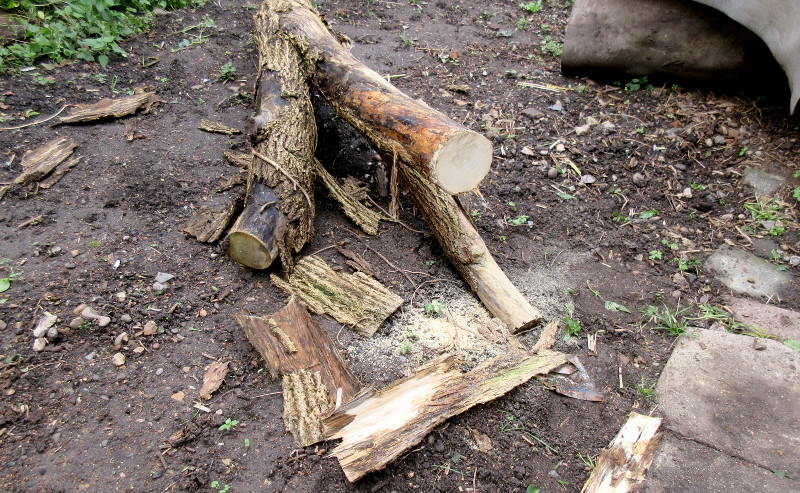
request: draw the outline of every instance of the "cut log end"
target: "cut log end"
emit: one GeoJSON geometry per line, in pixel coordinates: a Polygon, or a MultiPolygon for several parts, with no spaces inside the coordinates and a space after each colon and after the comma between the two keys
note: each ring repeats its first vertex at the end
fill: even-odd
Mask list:
{"type": "Polygon", "coordinates": [[[228,238],[227,254],[235,261],[248,267],[255,269],[266,269],[278,258],[279,252],[275,243],[270,247],[255,235],[247,232],[237,231],[231,233],[228,238]]]}
{"type": "Polygon", "coordinates": [[[438,151],[433,158],[432,163],[434,181],[444,190],[451,194],[463,193],[475,188],[489,172],[493,153],[492,143],[484,136],[475,132],[466,130],[458,132],[452,135],[438,151]]]}

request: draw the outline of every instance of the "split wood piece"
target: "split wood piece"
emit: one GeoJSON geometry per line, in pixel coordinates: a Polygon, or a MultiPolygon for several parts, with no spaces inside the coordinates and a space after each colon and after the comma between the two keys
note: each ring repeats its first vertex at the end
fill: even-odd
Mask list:
{"type": "Polygon", "coordinates": [[[429,362],[412,375],[397,381],[371,395],[365,394],[344,405],[323,421],[327,439],[344,439],[330,454],[337,458],[349,481],[353,482],[370,472],[380,469],[422,440],[432,429],[451,417],[461,413],[474,406],[497,398],[537,375],[545,373],[567,362],[564,354],[551,351],[542,351],[538,354],[505,355],[486,362],[466,373],[462,373],[455,365],[453,355],[444,355],[429,362]]]}
{"type": "Polygon", "coordinates": [[[307,83],[302,70],[302,62],[291,41],[279,28],[278,7],[280,2],[265,1],[255,17],[255,40],[259,55],[259,72],[256,89],[257,114],[253,119],[250,137],[253,150],[248,189],[249,193],[242,216],[235,224],[227,238],[229,256],[250,268],[263,269],[269,267],[278,256],[285,272],[291,272],[294,264],[293,255],[299,252],[312,235],[315,210],[313,198],[314,165],[317,131],[307,83]],[[268,191],[259,188],[256,184],[264,184],[268,191]],[[274,200],[274,207],[266,206],[274,200]]]}
{"type": "Polygon", "coordinates": [[[486,137],[465,127],[423,103],[403,93],[357,59],[341,44],[316,13],[308,0],[278,0],[270,3],[280,4],[280,27],[288,33],[303,56],[311,79],[338,114],[348,121],[382,151],[390,155],[394,155],[452,195],[474,189],[489,171],[493,153],[492,144],[486,137]]]}
{"type": "Polygon", "coordinates": [[[380,282],[360,272],[349,274],[335,272],[318,256],[309,255],[298,262],[287,282],[274,274],[270,277],[274,284],[290,294],[299,296],[316,314],[328,314],[344,325],[349,326],[362,335],[370,338],[384,321],[402,305],[402,298],[385,288],[380,282]]]}
{"type": "Polygon", "coordinates": [[[244,330],[246,337],[262,356],[272,377],[283,376],[284,408],[284,422],[300,446],[308,446],[323,439],[321,420],[335,405],[352,399],[360,390],[361,384],[339,356],[331,339],[312,319],[303,305],[292,299],[283,309],[268,317],[259,317],[237,314],[233,316],[244,330]]]}
{"type": "Polygon", "coordinates": [[[213,361],[207,368],[204,374],[203,384],[199,392],[200,397],[207,400],[212,398],[212,394],[220,387],[228,373],[229,362],[213,361]]]}
{"type": "Polygon", "coordinates": [[[218,122],[214,122],[207,119],[203,118],[198,126],[198,129],[208,132],[213,133],[218,133],[228,135],[240,134],[241,130],[234,128],[218,122]]]}
{"type": "Polygon", "coordinates": [[[377,234],[380,220],[382,216],[380,213],[366,207],[358,200],[357,195],[352,193],[352,187],[346,188],[342,185],[315,160],[315,170],[332,197],[341,205],[345,215],[349,218],[367,234],[372,235],[377,234]]]}
{"type": "Polygon", "coordinates": [[[59,181],[64,175],[81,161],[82,156],[79,156],[57,166],[55,170],[43,181],[39,185],[40,188],[45,189],[49,189],[59,181]]]}
{"type": "Polygon", "coordinates": [[[65,137],[61,137],[50,141],[42,146],[34,150],[26,152],[23,156],[21,165],[22,171],[14,181],[15,184],[27,185],[32,182],[41,180],[51,172],[61,163],[69,157],[78,144],[72,140],[65,137]]]}
{"type": "Polygon", "coordinates": [[[195,214],[180,227],[180,231],[194,237],[199,241],[209,243],[213,243],[220,239],[231,222],[241,208],[244,200],[243,194],[233,198],[229,202],[213,207],[209,207],[203,208],[195,214]]]}
{"type": "Polygon", "coordinates": [[[656,446],[660,440],[661,434],[657,432],[661,424],[662,419],[631,412],[627,421],[606,449],[602,451],[590,476],[582,488],[581,493],[624,493],[640,490],[646,472],[653,460],[656,446]]]}
{"type": "Polygon", "coordinates": [[[58,124],[77,123],[91,121],[109,117],[118,118],[132,114],[142,108],[146,111],[158,100],[154,92],[144,92],[117,99],[103,99],[96,103],[85,105],[76,105],[77,109],[72,111],[69,115],[59,118],[58,124]]]}
{"type": "Polygon", "coordinates": [[[455,198],[445,193],[410,167],[402,165],[397,166],[399,181],[414,205],[422,214],[447,256],[490,313],[507,325],[513,333],[531,327],[541,319],[540,311],[532,306],[508,278],[496,262],[474,225],[455,198]]]}

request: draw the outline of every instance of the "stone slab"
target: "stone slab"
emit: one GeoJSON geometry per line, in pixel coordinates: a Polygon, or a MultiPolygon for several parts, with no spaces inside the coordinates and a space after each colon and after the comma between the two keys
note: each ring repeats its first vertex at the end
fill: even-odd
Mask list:
{"type": "Polygon", "coordinates": [[[791,339],[800,340],[800,313],[770,305],[764,304],[747,298],[733,297],[725,297],[726,306],[731,310],[735,320],[753,328],[759,328],[768,334],[776,336],[782,340],[791,339]]]}
{"type": "Polygon", "coordinates": [[[721,452],[750,462],[768,470],[785,470],[790,477],[800,478],[800,354],[777,341],[758,339],[734,334],[698,329],[681,336],[659,379],[657,387],[660,408],[665,418],[665,427],[680,435],[708,445],[721,452]],[[764,343],[764,349],[756,350],[753,345],[756,340],[764,343]]]}
{"type": "Polygon", "coordinates": [[[737,294],[745,294],[757,298],[761,297],[781,299],[787,296],[791,293],[790,285],[792,277],[787,271],[777,271],[774,265],[747,252],[733,248],[727,245],[722,245],[705,263],[705,267],[716,275],[720,282],[737,294]]]}
{"type": "Polygon", "coordinates": [[[775,192],[785,181],[784,177],[766,172],[755,168],[745,167],[742,177],[742,181],[753,187],[754,192],[757,197],[769,196],[775,192]]]}
{"type": "Polygon", "coordinates": [[[647,473],[642,492],[647,493],[725,492],[738,493],[787,492],[800,490],[800,482],[794,479],[778,477],[772,472],[694,441],[681,438],[668,431],[663,436],[656,450],[653,462],[647,473]]]}

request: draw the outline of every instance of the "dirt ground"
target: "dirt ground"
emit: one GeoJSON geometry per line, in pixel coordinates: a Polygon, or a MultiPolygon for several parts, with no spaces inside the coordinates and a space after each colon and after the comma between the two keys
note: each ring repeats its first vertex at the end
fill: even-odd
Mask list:
{"type": "MultiPolygon", "coordinates": [[[[64,105],[126,95],[134,88],[151,87],[161,99],[148,114],[75,126],[37,125],[0,133],[0,181],[8,183],[19,173],[22,154],[60,135],[76,140],[82,161],[51,188],[13,187],[0,204],[3,277],[14,277],[0,298],[0,481],[12,492],[124,491],[463,492],[581,491],[592,458],[612,439],[630,411],[659,413],[651,391],[670,352],[675,337],[652,329],[641,309],[721,304],[726,290],[703,271],[702,262],[722,242],[756,250],[781,268],[797,271],[787,260],[800,252],[800,238],[791,206],[785,234],[771,237],[742,207],[755,199],[739,178],[747,166],[790,176],[800,168],[797,118],[788,118],[784,102],[674,86],[670,82],[640,89],[560,75],[558,57],[570,5],[547,0],[538,13],[527,13],[514,2],[479,0],[473,2],[349,0],[319,2],[332,28],[352,38],[354,54],[406,92],[492,138],[495,162],[478,195],[464,197],[476,225],[503,269],[548,320],[570,317],[582,324],[579,335],[559,341],[555,348],[578,355],[606,400],[600,403],[570,399],[533,380],[495,401],[449,420],[397,461],[351,485],[334,459],[326,457],[333,443],[297,450],[283,428],[281,392],[232,318],[232,313],[270,314],[287,300],[267,276],[232,263],[217,245],[202,244],[179,232],[179,226],[201,207],[219,202],[242,189],[222,190],[222,183],[241,172],[222,157],[225,149],[247,150],[247,136],[210,134],[196,129],[202,117],[244,130],[251,114],[256,55],[251,33],[256,1],[215,1],[196,11],[177,11],[158,17],[153,30],[125,44],[130,57],[114,59],[107,69],[85,62],[33,69],[0,79],[0,126],[16,126],[56,112],[64,105]],[[214,360],[230,361],[230,373],[211,401],[197,396],[206,366],[214,360]],[[57,316],[59,333],[40,353],[32,351],[32,330],[46,311],[57,316]],[[70,329],[74,309],[83,302],[112,319],[105,328],[89,322],[70,329]],[[236,68],[235,81],[217,81],[227,61],[236,68]],[[159,327],[156,335],[138,335],[149,320],[159,327]],[[586,335],[597,335],[596,351],[589,351],[586,335]],[[175,277],[153,287],[158,272],[175,277]],[[113,364],[116,352],[127,357],[123,366],[113,364]]],[[[404,201],[400,224],[384,222],[378,235],[364,238],[319,188],[315,238],[305,249],[344,267],[344,259],[331,246],[344,242],[375,266],[379,280],[403,297],[406,304],[369,341],[325,317],[317,317],[362,382],[380,387],[448,348],[459,352],[468,364],[502,350],[453,336],[443,341],[430,331],[442,318],[424,313],[423,304],[440,299],[455,320],[470,313],[486,317],[413,208],[404,201]]],[[[376,158],[367,145],[333,118],[322,116],[318,158],[338,175],[352,174],[376,190],[376,158]]],[[[789,205],[799,178],[791,178],[778,193],[789,205]]],[[[528,346],[537,339],[539,328],[521,337],[528,346]]],[[[797,310],[800,296],[779,303],[797,310]]]]}

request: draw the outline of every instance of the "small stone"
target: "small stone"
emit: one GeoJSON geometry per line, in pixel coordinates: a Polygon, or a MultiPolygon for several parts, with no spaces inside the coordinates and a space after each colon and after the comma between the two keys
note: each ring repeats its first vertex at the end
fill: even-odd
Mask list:
{"type": "Polygon", "coordinates": [[[165,283],[173,279],[174,275],[166,273],[160,272],[158,272],[155,277],[155,282],[161,283],[165,283]]]}
{"type": "Polygon", "coordinates": [[[51,341],[55,340],[59,335],[59,333],[58,329],[54,326],[48,328],[46,335],[47,339],[51,341]]]}
{"type": "Polygon", "coordinates": [[[574,129],[576,136],[580,136],[585,134],[590,130],[591,126],[587,122],[587,124],[580,126],[574,128],[574,129]]]}
{"type": "Polygon", "coordinates": [[[679,163],[677,163],[673,165],[675,169],[679,170],[680,171],[684,171],[688,168],[687,167],[685,164],[679,163]]]}
{"type": "Polygon", "coordinates": [[[201,308],[198,313],[199,316],[202,317],[206,317],[208,314],[207,310],[206,310],[203,308],[201,308]]]}
{"type": "Polygon", "coordinates": [[[555,147],[556,152],[557,152],[561,153],[565,151],[566,148],[565,147],[562,143],[558,143],[555,147]]]}
{"type": "Polygon", "coordinates": [[[712,142],[717,145],[722,145],[726,144],[726,140],[724,136],[720,135],[714,135],[712,138],[712,142]]]}
{"type": "Polygon", "coordinates": [[[155,370],[155,374],[158,376],[160,376],[164,372],[163,368],[159,368],[155,370]]]}
{"type": "Polygon", "coordinates": [[[49,328],[55,324],[57,320],[57,316],[53,315],[46,311],[45,314],[39,321],[37,325],[33,330],[33,338],[41,338],[45,336],[49,328]]]}
{"type": "Polygon", "coordinates": [[[686,187],[681,194],[681,196],[685,198],[690,199],[693,197],[692,189],[690,187],[686,187]]]}
{"type": "Polygon", "coordinates": [[[145,348],[141,346],[137,346],[137,347],[133,349],[133,353],[140,355],[145,351],[145,348]]]}
{"type": "Polygon", "coordinates": [[[720,220],[725,221],[729,221],[733,220],[734,216],[734,215],[729,213],[721,216],[720,215],[720,220]]]}
{"type": "Polygon", "coordinates": [[[114,295],[118,302],[124,302],[126,299],[126,293],[123,291],[119,292],[114,294],[116,295],[114,295]]]}
{"type": "Polygon", "coordinates": [[[121,345],[129,340],[129,335],[127,331],[124,331],[115,337],[114,344],[116,346],[121,346],[121,345]]]}
{"type": "Polygon", "coordinates": [[[638,172],[632,176],[632,180],[635,185],[641,187],[645,186],[647,184],[647,180],[645,176],[638,172]]]}
{"type": "Polygon", "coordinates": [[[162,292],[167,290],[168,289],[168,285],[163,283],[155,282],[152,285],[152,291],[155,292],[162,292]]]}
{"type": "Polygon", "coordinates": [[[131,323],[132,321],[132,317],[128,314],[124,314],[120,317],[120,321],[124,323],[131,323]]]}
{"type": "Polygon", "coordinates": [[[163,475],[163,470],[159,469],[154,471],[150,474],[150,478],[154,480],[161,478],[163,475]]]}
{"type": "Polygon", "coordinates": [[[789,258],[789,262],[790,266],[796,266],[800,265],[800,256],[794,255],[789,258]]]}
{"type": "Polygon", "coordinates": [[[73,314],[76,315],[81,315],[82,311],[89,305],[84,304],[86,303],[81,303],[74,309],[73,310],[73,314]]]}
{"type": "Polygon", "coordinates": [[[38,352],[40,352],[45,349],[46,345],[47,345],[48,341],[45,337],[40,337],[35,339],[32,347],[33,351],[38,352]]]}
{"type": "Polygon", "coordinates": [[[60,254],[62,252],[62,248],[58,246],[54,246],[49,249],[49,253],[51,256],[55,256],[60,254]]]}
{"type": "Polygon", "coordinates": [[[681,290],[674,290],[671,294],[672,297],[678,299],[680,299],[681,298],[683,294],[681,290]]]}
{"type": "Polygon", "coordinates": [[[755,350],[761,351],[766,349],[766,343],[763,339],[759,338],[754,338],[753,342],[753,346],[755,350]]]}
{"type": "Polygon", "coordinates": [[[160,345],[158,342],[154,342],[151,347],[153,350],[157,350],[160,349],[160,345]]]}
{"type": "Polygon", "coordinates": [[[526,146],[522,148],[521,153],[524,155],[531,156],[535,156],[536,154],[534,150],[527,146],[526,146]]]}
{"type": "Polygon", "coordinates": [[[4,330],[7,326],[7,323],[5,321],[1,320],[0,321],[0,330],[4,330]]]}
{"type": "Polygon", "coordinates": [[[179,402],[183,401],[186,395],[183,391],[179,391],[174,393],[171,395],[171,398],[179,402]]]}
{"type": "Polygon", "coordinates": [[[557,103],[548,107],[548,109],[552,110],[553,111],[559,112],[563,111],[563,107],[562,105],[557,103]]]}
{"type": "Polygon", "coordinates": [[[151,321],[146,322],[143,328],[143,335],[155,335],[157,332],[158,327],[155,321],[149,320],[151,321]]]}
{"type": "Polygon", "coordinates": [[[590,125],[591,126],[597,125],[601,122],[595,118],[591,116],[590,116],[586,118],[586,124],[590,125]]]}
{"type": "Polygon", "coordinates": [[[108,317],[100,314],[96,312],[92,307],[86,306],[80,313],[80,315],[83,319],[88,320],[95,321],[99,327],[104,327],[109,325],[112,320],[108,317]]]}
{"type": "Polygon", "coordinates": [[[64,267],[65,269],[72,270],[76,268],[77,266],[75,263],[69,262],[64,265],[64,267]]]}
{"type": "Polygon", "coordinates": [[[542,118],[545,116],[543,112],[537,109],[529,108],[522,111],[521,114],[532,120],[537,120],[542,118]]]}
{"type": "Polygon", "coordinates": [[[604,129],[608,130],[612,130],[616,129],[616,125],[609,121],[604,121],[600,126],[604,129]]]}
{"type": "Polygon", "coordinates": [[[69,323],[69,327],[73,329],[77,329],[84,323],[84,319],[81,317],[76,317],[69,323]]]}
{"type": "Polygon", "coordinates": [[[581,178],[581,183],[588,184],[592,184],[596,182],[596,178],[593,176],[588,174],[584,174],[581,178]]]}
{"type": "Polygon", "coordinates": [[[547,174],[548,178],[554,179],[558,176],[558,172],[556,168],[555,167],[551,167],[550,169],[549,167],[547,174]]]}
{"type": "Polygon", "coordinates": [[[94,351],[93,351],[85,356],[84,357],[86,360],[91,361],[96,357],[96,352],[94,351]]]}
{"type": "Polygon", "coordinates": [[[120,366],[124,365],[126,361],[126,359],[125,355],[119,352],[118,352],[113,355],[112,360],[112,364],[119,367],[120,366]]]}

